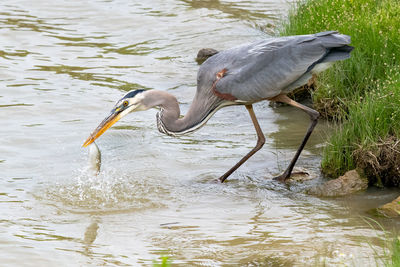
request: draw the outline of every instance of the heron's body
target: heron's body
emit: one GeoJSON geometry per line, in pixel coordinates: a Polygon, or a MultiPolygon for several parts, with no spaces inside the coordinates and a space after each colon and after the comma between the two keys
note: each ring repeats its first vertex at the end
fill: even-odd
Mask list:
{"type": "Polygon", "coordinates": [[[88,145],[93,141],[121,117],[135,110],[144,110],[156,106],[162,107],[157,116],[157,124],[160,132],[170,135],[177,135],[191,132],[203,126],[212,115],[220,108],[232,105],[245,105],[249,112],[257,132],[258,138],[257,146],[236,165],[221,178],[221,182],[234,171],[263,145],[265,139],[252,109],[252,104],[263,100],[267,100],[284,102],[302,109],[310,115],[312,122],[302,143],[294,158],[282,177],[282,181],[288,178],[298,157],[315,125],[319,114],[315,111],[288,98],[286,94],[298,87],[306,84],[313,74],[323,70],[335,61],[348,58],[353,47],[348,46],[351,37],[330,31],[311,35],[307,35],[272,38],[222,51],[207,59],[201,66],[198,72],[196,94],[187,114],[181,119],[178,102],[174,96],[166,92],[157,90],[142,91],[137,90],[129,93],[118,102],[110,117],[103,121],[83,145],[88,145]]]}
{"type": "Polygon", "coordinates": [[[191,106],[184,120],[192,122],[175,126],[171,124],[169,129],[166,125],[164,133],[174,135],[190,132],[190,129],[195,130],[205,123],[207,118],[221,107],[238,104],[252,104],[259,101],[271,99],[281,94],[286,94],[307,83],[313,74],[323,70],[322,66],[326,66],[333,61],[348,58],[351,48],[347,45],[350,41],[350,37],[332,32],[311,35],[295,36],[272,38],[222,51],[206,60],[199,69],[197,79],[197,91],[191,106]],[[225,69],[224,77],[219,80],[213,91],[213,86],[217,73],[225,69]]]}
{"type": "Polygon", "coordinates": [[[238,100],[253,103],[265,99],[272,98],[283,93],[288,93],[300,86],[304,85],[310,78],[316,65],[348,58],[351,50],[347,45],[350,41],[350,37],[333,32],[326,32],[313,35],[294,36],[273,38],[219,52],[203,63],[198,72],[198,91],[203,90],[207,90],[215,79],[215,74],[223,69],[227,69],[225,76],[216,86],[218,92],[231,95],[238,100]]]}

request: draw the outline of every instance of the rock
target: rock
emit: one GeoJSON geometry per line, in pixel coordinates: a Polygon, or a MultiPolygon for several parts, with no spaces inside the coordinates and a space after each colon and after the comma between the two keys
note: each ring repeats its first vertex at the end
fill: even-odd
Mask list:
{"type": "Polygon", "coordinates": [[[352,170],[347,172],[342,176],[336,179],[327,182],[321,185],[310,188],[307,193],[312,195],[328,197],[342,196],[354,193],[359,191],[364,190],[368,187],[368,183],[367,179],[361,178],[356,170],[352,170]]]}
{"type": "Polygon", "coordinates": [[[400,196],[394,200],[393,201],[382,206],[378,208],[377,209],[378,212],[384,216],[392,218],[400,216],[400,196]]]}
{"type": "Polygon", "coordinates": [[[210,57],[218,53],[219,51],[216,50],[211,48],[204,48],[199,50],[197,55],[196,60],[199,64],[201,64],[210,57]]]}

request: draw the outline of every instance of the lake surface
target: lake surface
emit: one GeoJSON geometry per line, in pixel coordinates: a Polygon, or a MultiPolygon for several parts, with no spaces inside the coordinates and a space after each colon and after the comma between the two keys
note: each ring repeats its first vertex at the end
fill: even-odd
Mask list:
{"type": "MultiPolygon", "coordinates": [[[[399,191],[371,189],[367,192],[340,199],[323,199],[305,195],[304,189],[322,179],[320,172],[320,154],[330,128],[322,121],[315,130],[297,165],[304,168],[318,178],[311,182],[287,186],[271,180],[284,170],[297,148],[309,124],[308,116],[290,107],[270,107],[266,101],[253,107],[267,138],[266,145],[223,184],[215,183],[216,179],[234,164],[255,145],[256,135],[246,109],[240,106],[221,109],[200,131],[176,139],[157,132],[155,117],[157,110],[134,113],[120,121],[96,141],[102,152],[103,165],[99,176],[92,176],[88,170],[88,149],[82,148],[83,142],[126,91],[141,88],[166,90],[177,97],[185,114],[195,93],[197,65],[195,59],[198,49],[210,47],[220,50],[274,35],[290,4],[283,0],[253,1],[196,1],[60,0],[2,0],[0,4],[0,189],[0,266],[149,266],[162,255],[168,255],[177,266],[305,266],[325,262],[329,267],[340,264],[376,266],[375,256],[383,255],[382,244],[386,234],[369,217],[368,211],[398,196],[399,191]]],[[[400,229],[399,222],[372,217],[388,230],[400,229]]]]}

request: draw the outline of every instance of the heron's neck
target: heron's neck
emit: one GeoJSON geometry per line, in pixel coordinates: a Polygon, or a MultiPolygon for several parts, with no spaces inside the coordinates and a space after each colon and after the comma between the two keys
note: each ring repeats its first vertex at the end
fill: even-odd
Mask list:
{"type": "Polygon", "coordinates": [[[206,98],[196,95],[187,113],[184,117],[180,118],[180,108],[177,99],[172,95],[164,91],[154,90],[150,90],[146,92],[144,104],[149,107],[159,106],[161,110],[157,115],[157,125],[160,132],[170,135],[179,135],[195,131],[205,124],[210,117],[219,109],[223,101],[217,97],[211,96],[210,98],[206,98]]]}

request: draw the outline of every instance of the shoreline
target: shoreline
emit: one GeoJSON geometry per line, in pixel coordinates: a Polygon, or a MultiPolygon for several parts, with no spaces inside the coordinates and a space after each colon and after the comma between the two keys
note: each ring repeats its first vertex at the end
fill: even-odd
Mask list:
{"type": "Polygon", "coordinates": [[[400,14],[400,3],[393,0],[386,0],[378,2],[370,0],[349,2],[344,0],[327,1],[307,0],[296,2],[290,11],[287,21],[282,26],[280,35],[289,35],[306,34],[330,30],[335,30],[352,37],[352,44],[355,48],[350,59],[336,64],[330,69],[318,76],[315,82],[316,90],[311,93],[314,107],[326,118],[337,123],[337,130],[330,136],[323,153],[321,166],[323,173],[329,177],[335,178],[352,169],[359,168],[364,170],[364,175],[369,179],[369,185],[400,187],[400,171],[397,167],[400,163],[400,64],[400,51],[397,46],[400,42],[400,18],[389,14],[400,14]]]}

